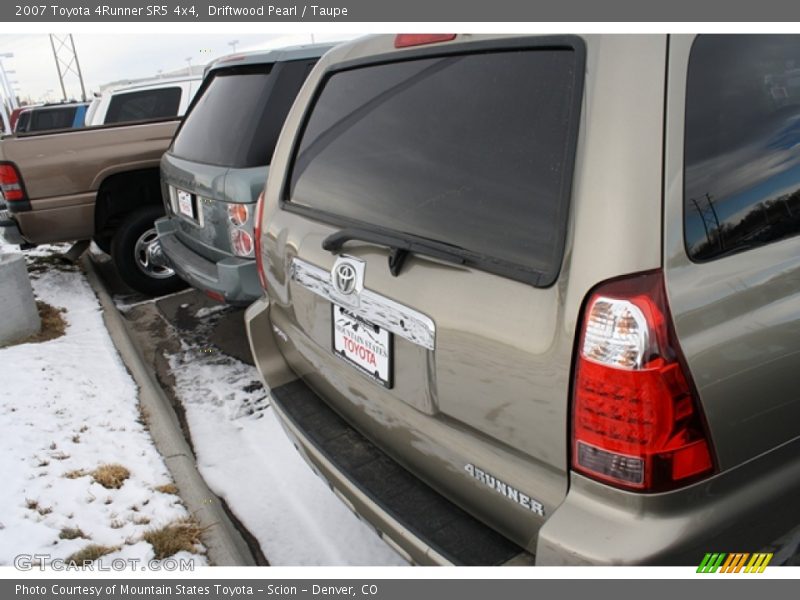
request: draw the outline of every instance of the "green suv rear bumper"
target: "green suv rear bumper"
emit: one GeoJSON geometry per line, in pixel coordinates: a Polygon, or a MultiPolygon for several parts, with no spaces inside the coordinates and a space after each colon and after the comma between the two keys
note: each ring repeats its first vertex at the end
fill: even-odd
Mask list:
{"type": "Polygon", "coordinates": [[[158,238],[170,267],[174,269],[179,276],[192,286],[202,291],[215,293],[222,296],[227,303],[235,305],[248,305],[263,294],[259,281],[255,259],[228,257],[216,262],[211,261],[200,255],[181,242],[177,234],[177,225],[172,217],[164,217],[155,222],[158,238]]]}

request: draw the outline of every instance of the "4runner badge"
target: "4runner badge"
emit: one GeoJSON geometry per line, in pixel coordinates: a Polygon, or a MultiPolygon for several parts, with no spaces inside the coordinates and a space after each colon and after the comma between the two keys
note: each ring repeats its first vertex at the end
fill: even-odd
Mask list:
{"type": "Polygon", "coordinates": [[[471,464],[467,464],[464,468],[469,475],[502,495],[534,513],[543,517],[545,516],[544,507],[540,502],[523,493],[512,486],[498,479],[492,475],[471,464]]]}

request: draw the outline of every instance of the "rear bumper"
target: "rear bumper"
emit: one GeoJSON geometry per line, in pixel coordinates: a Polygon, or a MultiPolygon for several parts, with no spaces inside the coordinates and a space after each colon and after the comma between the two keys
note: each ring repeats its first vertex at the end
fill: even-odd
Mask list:
{"type": "Polygon", "coordinates": [[[91,239],[94,234],[94,201],[90,203],[72,204],[55,208],[42,208],[40,204],[31,209],[9,211],[17,225],[17,229],[24,238],[25,242],[33,244],[44,244],[85,240],[91,239]]]}
{"type": "Polygon", "coordinates": [[[478,565],[533,564],[532,556],[440,495],[386,455],[333,411],[305,384],[288,369],[276,346],[268,314],[270,305],[261,298],[246,311],[245,318],[251,349],[261,376],[270,391],[271,403],[282,425],[300,453],[315,472],[328,483],[336,495],[358,516],[373,526],[384,540],[409,562],[428,565],[478,565]]]}
{"type": "Polygon", "coordinates": [[[0,211],[0,237],[2,237],[6,243],[14,245],[21,245],[27,242],[23,237],[16,222],[10,216],[4,206],[0,211]]]}
{"type": "Polygon", "coordinates": [[[213,292],[224,297],[227,303],[238,305],[248,305],[261,296],[262,292],[254,260],[234,257],[227,257],[215,263],[198,254],[181,242],[177,235],[177,226],[170,217],[164,217],[155,222],[158,238],[168,262],[180,277],[192,286],[203,291],[213,292]]]}
{"type": "MultiPolygon", "coordinates": [[[[569,492],[539,530],[533,544],[537,565],[677,565],[698,567],[706,552],[774,552],[773,565],[796,559],[800,545],[800,523],[797,519],[796,500],[800,493],[800,438],[738,467],[682,489],[662,494],[640,494],[622,491],[572,473],[569,492]]],[[[535,558],[516,547],[510,551],[496,532],[468,516],[439,495],[380,451],[332,410],[289,367],[279,348],[285,334],[272,325],[268,300],[262,297],[246,310],[245,321],[252,353],[261,377],[270,392],[272,404],[285,430],[312,469],[323,478],[350,509],[378,530],[383,538],[411,561],[420,564],[505,564],[530,563],[535,558]],[[433,530],[425,518],[435,514],[442,528],[433,530]],[[484,549],[486,554],[464,555],[476,547],[484,549]]]]}
{"type": "Polygon", "coordinates": [[[796,500],[800,492],[800,438],[749,462],[682,489],[662,494],[640,494],[623,492],[573,473],[569,492],[565,500],[540,530],[537,545],[537,564],[558,565],[621,565],[625,564],[698,566],[707,552],[775,553],[771,565],[784,564],[797,558],[800,545],[800,524],[796,510],[796,500]]]}

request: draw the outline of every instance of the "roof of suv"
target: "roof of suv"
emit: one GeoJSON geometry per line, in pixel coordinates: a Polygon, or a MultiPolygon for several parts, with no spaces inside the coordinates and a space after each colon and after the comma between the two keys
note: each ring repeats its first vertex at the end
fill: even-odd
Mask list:
{"type": "Polygon", "coordinates": [[[202,76],[198,74],[196,75],[188,75],[172,77],[154,78],[140,81],[125,83],[120,83],[105,90],[104,93],[109,95],[143,89],[149,89],[161,87],[165,87],[183,82],[202,80],[202,76]]]}
{"type": "Polygon", "coordinates": [[[296,60],[320,57],[337,44],[307,44],[267,50],[263,50],[232,54],[221,57],[210,63],[207,68],[206,75],[212,70],[234,66],[296,60]]]}

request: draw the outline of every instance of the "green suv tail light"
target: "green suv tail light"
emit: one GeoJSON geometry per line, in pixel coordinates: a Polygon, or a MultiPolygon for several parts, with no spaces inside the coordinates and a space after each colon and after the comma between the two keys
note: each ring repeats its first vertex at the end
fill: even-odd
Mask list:
{"type": "Polygon", "coordinates": [[[662,271],[652,271],[601,284],[590,295],[585,307],[578,343],[573,396],[572,465],[576,471],[609,484],[628,489],[652,492],[675,488],[689,483],[713,471],[712,447],[689,375],[682,362],[667,303],[662,271]]]}

